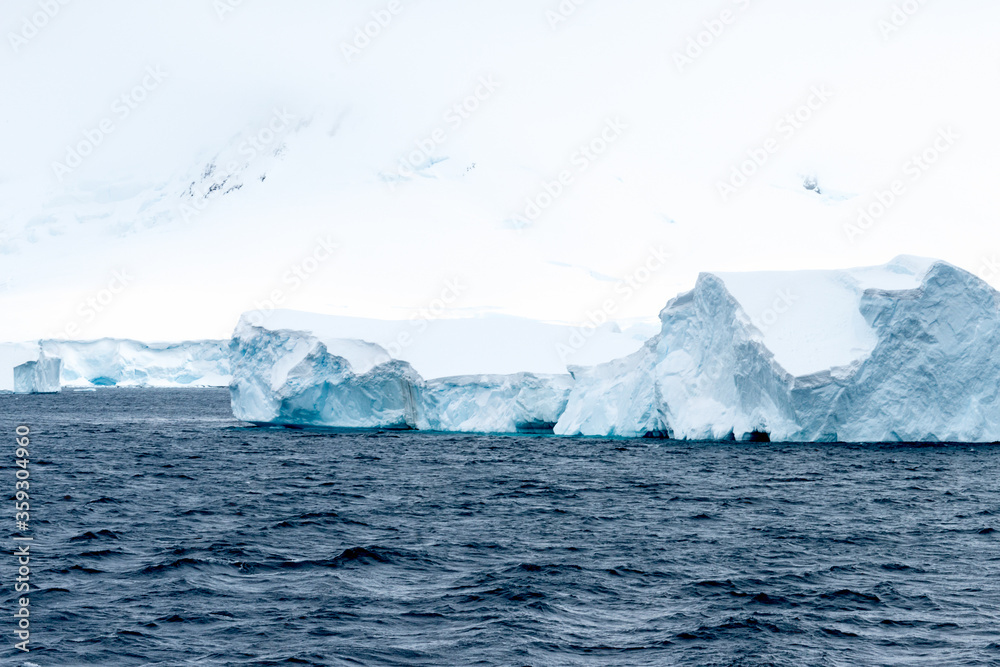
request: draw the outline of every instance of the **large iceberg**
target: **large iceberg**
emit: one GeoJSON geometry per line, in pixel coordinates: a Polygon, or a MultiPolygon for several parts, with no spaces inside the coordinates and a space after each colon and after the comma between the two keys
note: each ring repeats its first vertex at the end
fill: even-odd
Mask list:
{"type": "Polygon", "coordinates": [[[593,331],[586,345],[570,345],[575,332],[571,328],[516,318],[494,317],[472,319],[392,322],[307,314],[290,311],[273,311],[265,318],[255,312],[242,317],[230,345],[233,378],[231,389],[233,413],[240,420],[262,424],[306,425],[351,428],[403,428],[442,431],[507,433],[551,430],[565,408],[573,382],[565,367],[565,356],[605,360],[634,350],[642,344],[611,326],[593,331]]]}
{"type": "Polygon", "coordinates": [[[847,442],[939,441],[1000,442],[1000,294],[975,276],[942,261],[902,256],[883,266],[843,270],[701,274],[694,289],[671,300],[660,314],[661,330],[637,349],[612,328],[597,332],[589,363],[564,357],[567,329],[501,317],[424,324],[419,332],[393,328],[411,326],[286,312],[273,312],[265,323],[245,315],[230,346],[234,374],[231,388],[234,413],[246,422],[506,433],[549,429],[562,435],[847,442]]]}
{"type": "Polygon", "coordinates": [[[230,383],[228,341],[208,340],[173,343],[145,343],[132,340],[107,338],[93,341],[68,341],[52,340],[0,346],[0,374],[0,391],[34,392],[49,391],[54,387],[83,388],[105,386],[136,387],[224,387],[230,383]]]}
{"type": "Polygon", "coordinates": [[[234,417],[251,423],[324,426],[352,428],[415,428],[418,414],[418,389],[421,379],[408,363],[390,359],[386,351],[378,345],[358,340],[328,339],[324,341],[313,335],[301,331],[271,330],[252,325],[244,318],[239,324],[230,345],[233,373],[230,389],[234,417]]]}
{"type": "Polygon", "coordinates": [[[606,364],[571,369],[576,383],[554,432],[561,434],[637,436],[660,434],[689,439],[722,438],[816,441],[1000,441],[1000,294],[978,278],[944,262],[902,256],[884,266],[840,271],[822,271],[701,274],[694,289],[673,299],[661,313],[662,330],[637,353],[606,364]]]}

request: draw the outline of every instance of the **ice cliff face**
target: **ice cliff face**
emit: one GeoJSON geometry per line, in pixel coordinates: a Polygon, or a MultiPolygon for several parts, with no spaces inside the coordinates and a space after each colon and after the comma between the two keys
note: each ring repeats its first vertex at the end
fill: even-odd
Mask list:
{"type": "Polygon", "coordinates": [[[462,376],[428,381],[422,386],[421,417],[418,421],[418,427],[423,430],[489,433],[550,432],[565,408],[573,382],[569,375],[535,375],[528,372],[509,375],[462,376]]]}
{"type": "Polygon", "coordinates": [[[790,406],[780,390],[786,379],[765,346],[755,338],[750,321],[716,276],[702,274],[695,289],[672,300],[661,314],[663,331],[632,356],[592,368],[571,368],[576,382],[567,407],[555,430],[559,434],[609,435],[629,437],[652,435],[686,438],[720,439],[732,432],[750,432],[762,428],[789,427],[790,406]]]}
{"type": "Polygon", "coordinates": [[[747,274],[702,274],[694,290],[671,301],[661,314],[662,332],[638,352],[626,358],[591,368],[573,368],[576,384],[555,431],[562,434],[639,436],[663,432],[679,438],[746,438],[765,433],[773,440],[902,441],[1000,441],[1000,374],[998,293],[979,279],[946,263],[903,257],[883,267],[851,270],[747,274]]]}
{"type": "Polygon", "coordinates": [[[234,417],[252,423],[324,426],[351,428],[415,428],[418,417],[420,377],[408,363],[390,359],[385,350],[375,344],[354,340],[332,340],[325,342],[305,332],[265,329],[251,324],[244,318],[238,327],[230,344],[233,374],[230,388],[234,417]]]}
{"type": "Polygon", "coordinates": [[[793,384],[792,399],[798,413],[801,439],[838,439],[844,441],[935,441],[1000,442],[1000,294],[978,278],[949,264],[937,263],[928,270],[919,288],[899,291],[871,290],[864,293],[859,309],[879,340],[871,353],[851,372],[821,373],[797,379],[793,384]]]}
{"type": "Polygon", "coordinates": [[[227,341],[192,341],[177,343],[149,344],[131,340],[102,339],[94,341],[68,341],[44,340],[37,343],[6,345],[0,352],[0,362],[8,369],[13,369],[13,378],[0,384],[0,390],[30,393],[49,391],[54,387],[83,388],[105,386],[138,387],[193,387],[228,386],[230,378],[227,341]]]}
{"type": "Polygon", "coordinates": [[[17,366],[13,369],[14,377],[14,393],[24,394],[57,393],[61,390],[60,377],[61,359],[48,357],[43,354],[37,361],[29,361],[17,366]]]}

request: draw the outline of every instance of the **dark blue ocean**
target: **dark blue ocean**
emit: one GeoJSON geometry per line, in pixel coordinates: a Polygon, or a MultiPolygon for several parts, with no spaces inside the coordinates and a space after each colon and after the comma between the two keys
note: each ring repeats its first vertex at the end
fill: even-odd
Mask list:
{"type": "Polygon", "coordinates": [[[790,665],[1000,665],[1000,448],[987,446],[867,446],[465,436],[401,433],[339,433],[246,427],[231,420],[226,390],[107,390],[46,396],[0,396],[0,421],[6,444],[0,479],[9,509],[1,518],[6,542],[0,561],[4,611],[0,619],[3,664],[51,666],[202,665],[790,665]],[[14,427],[31,427],[31,649],[27,655],[14,649],[14,427]]]}

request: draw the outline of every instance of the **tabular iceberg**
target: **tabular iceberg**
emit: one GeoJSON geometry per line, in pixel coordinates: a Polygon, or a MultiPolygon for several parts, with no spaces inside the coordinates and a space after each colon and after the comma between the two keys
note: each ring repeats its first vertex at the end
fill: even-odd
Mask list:
{"type": "Polygon", "coordinates": [[[766,433],[771,440],[874,442],[891,441],[1000,442],[1000,294],[978,278],[947,263],[902,256],[885,266],[839,271],[772,272],[749,274],[701,274],[695,289],[672,300],[661,313],[662,331],[636,354],[597,367],[572,369],[576,382],[567,407],[554,430],[561,434],[640,436],[656,432],[687,439],[735,437],[746,440],[766,433]]]}
{"type": "Polygon", "coordinates": [[[13,373],[7,380],[0,379],[0,390],[28,393],[50,391],[54,387],[83,388],[105,386],[134,387],[225,387],[230,381],[228,341],[191,341],[176,343],[144,343],[132,340],[114,339],[101,339],[93,341],[71,341],[45,340],[34,343],[17,344],[0,346],[0,371],[13,373]]]}
{"type": "MultiPolygon", "coordinates": [[[[233,374],[231,393],[234,416],[244,421],[266,424],[305,425],[350,428],[404,428],[439,431],[507,433],[551,430],[565,408],[573,382],[562,361],[561,350],[574,335],[570,328],[514,318],[496,317],[471,320],[384,322],[274,310],[266,319],[253,312],[242,317],[230,345],[233,374]]],[[[590,344],[572,350],[575,355],[612,358],[641,344],[612,328],[604,328],[593,333],[590,344]]]]}

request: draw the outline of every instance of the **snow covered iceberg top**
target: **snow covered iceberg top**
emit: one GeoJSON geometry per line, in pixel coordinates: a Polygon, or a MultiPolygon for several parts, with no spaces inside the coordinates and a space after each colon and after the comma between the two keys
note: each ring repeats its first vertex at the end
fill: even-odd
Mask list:
{"type": "Polygon", "coordinates": [[[579,330],[572,327],[507,316],[494,315],[478,318],[392,321],[325,315],[286,310],[275,310],[265,313],[257,311],[244,314],[237,327],[236,337],[245,337],[253,326],[266,331],[290,331],[306,333],[320,340],[330,353],[347,359],[355,373],[363,373],[391,358],[407,362],[425,379],[469,375],[502,375],[519,373],[558,374],[565,373],[568,365],[593,365],[631,354],[639,349],[644,342],[608,325],[587,332],[585,341],[579,330]]]}
{"type": "Polygon", "coordinates": [[[867,290],[907,290],[919,288],[936,260],[909,256],[900,256],[885,265],[841,270],[776,271],[737,273],[713,273],[724,285],[762,336],[761,342],[773,353],[775,361],[791,375],[800,376],[855,364],[869,356],[878,342],[875,330],[862,313],[862,298],[867,290]]]}

